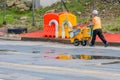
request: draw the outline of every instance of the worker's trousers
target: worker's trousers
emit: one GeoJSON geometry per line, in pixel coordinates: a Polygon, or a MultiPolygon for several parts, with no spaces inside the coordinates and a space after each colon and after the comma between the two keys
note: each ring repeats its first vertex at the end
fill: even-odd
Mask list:
{"type": "Polygon", "coordinates": [[[105,45],[107,42],[104,37],[102,33],[102,29],[95,29],[94,31],[93,29],[93,34],[92,38],[91,43],[93,46],[95,44],[96,36],[97,34],[98,36],[102,41],[105,45]]]}

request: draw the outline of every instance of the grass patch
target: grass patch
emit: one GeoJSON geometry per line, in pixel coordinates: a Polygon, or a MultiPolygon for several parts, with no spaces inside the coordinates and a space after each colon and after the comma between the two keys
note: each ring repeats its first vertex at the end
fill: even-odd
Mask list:
{"type": "Polygon", "coordinates": [[[119,18],[117,19],[117,18],[104,24],[103,25],[103,31],[106,32],[111,32],[116,33],[114,32],[120,33],[120,22],[119,18]]]}
{"type": "MultiPolygon", "coordinates": [[[[8,9],[7,7],[7,11],[6,20],[7,24],[12,24],[19,25],[17,24],[24,25],[29,28],[28,29],[28,30],[32,30],[32,31],[36,30],[43,29],[43,16],[47,11],[55,9],[54,10],[57,12],[61,12],[62,10],[61,2],[57,2],[59,3],[56,3],[51,6],[43,8],[36,10],[35,11],[35,19],[36,27],[30,25],[32,25],[32,10],[30,11],[20,12],[20,10],[15,7],[10,8],[8,9]],[[24,16],[28,18],[27,19],[26,21],[23,22],[25,23],[21,23],[20,18],[24,16]]],[[[91,19],[90,18],[86,16],[88,12],[89,14],[90,10],[89,12],[90,8],[89,10],[90,5],[96,0],[70,0],[68,1],[67,1],[66,5],[70,12],[76,15],[77,16],[77,20],[78,24],[82,24],[86,21],[91,19]],[[81,12],[81,14],[78,14],[78,12],[81,12]]],[[[110,20],[111,16],[109,19],[105,19],[103,25],[102,23],[103,27],[103,31],[106,32],[120,32],[120,17],[115,18],[114,20],[110,20]]],[[[105,8],[108,10],[110,9],[111,5],[103,4],[99,3],[101,4],[97,4],[97,8],[99,8],[101,10],[105,8]]],[[[4,13],[2,9],[0,12],[0,27],[4,26],[3,25],[3,15],[4,13]]],[[[118,8],[114,9],[115,10],[118,10],[116,9],[118,8]]],[[[112,11],[113,11],[113,10],[109,10],[112,11]]]]}

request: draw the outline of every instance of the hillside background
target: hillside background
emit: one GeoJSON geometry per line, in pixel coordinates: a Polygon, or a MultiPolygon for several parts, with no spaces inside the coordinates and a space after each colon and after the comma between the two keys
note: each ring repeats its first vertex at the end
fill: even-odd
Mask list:
{"type": "MultiPolygon", "coordinates": [[[[77,16],[77,23],[79,24],[83,24],[86,20],[90,20],[91,13],[93,9],[97,9],[99,11],[99,15],[102,19],[102,23],[103,29],[104,32],[113,33],[120,33],[120,0],[64,0],[69,11],[77,16]]],[[[31,31],[43,29],[43,15],[48,12],[61,12],[63,10],[61,4],[61,2],[57,2],[50,6],[46,7],[43,8],[43,7],[40,8],[35,10],[35,26],[32,26],[32,3],[31,1],[23,0],[7,0],[7,4],[6,19],[7,25],[3,25],[4,6],[2,3],[5,0],[0,0],[0,27],[28,27],[29,31],[31,31]]]]}

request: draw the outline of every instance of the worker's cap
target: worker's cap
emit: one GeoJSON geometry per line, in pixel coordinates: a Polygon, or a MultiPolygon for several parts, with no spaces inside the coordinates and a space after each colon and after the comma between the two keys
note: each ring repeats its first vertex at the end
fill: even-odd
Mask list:
{"type": "Polygon", "coordinates": [[[93,10],[92,13],[93,14],[97,15],[98,13],[98,11],[97,10],[93,10]]]}

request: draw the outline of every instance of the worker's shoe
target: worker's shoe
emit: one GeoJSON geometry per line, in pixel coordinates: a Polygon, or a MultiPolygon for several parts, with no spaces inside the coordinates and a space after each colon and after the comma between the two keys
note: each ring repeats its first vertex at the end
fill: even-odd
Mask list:
{"type": "Polygon", "coordinates": [[[90,44],[89,46],[94,47],[95,45],[94,44],[90,44]]]}
{"type": "Polygon", "coordinates": [[[109,43],[107,41],[104,46],[107,47],[109,46],[109,43]]]}

